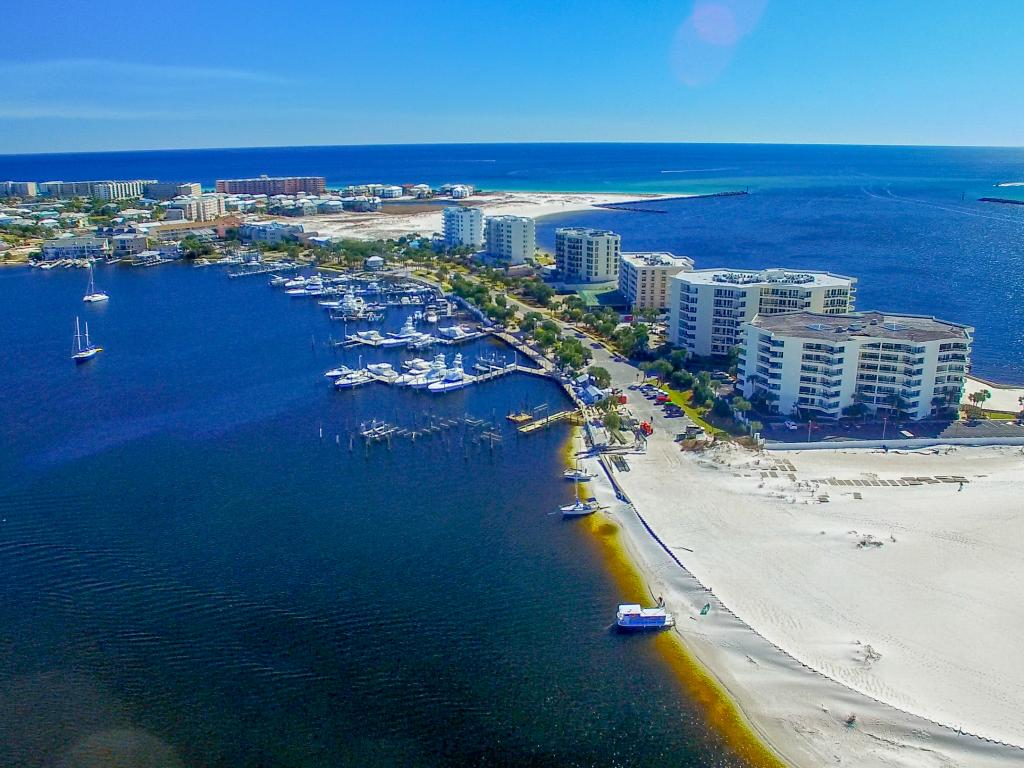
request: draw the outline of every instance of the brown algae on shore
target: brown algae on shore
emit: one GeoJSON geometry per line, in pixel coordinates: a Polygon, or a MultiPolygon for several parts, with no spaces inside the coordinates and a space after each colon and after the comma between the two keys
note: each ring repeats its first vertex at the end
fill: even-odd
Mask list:
{"type": "MultiPolygon", "coordinates": [[[[739,757],[751,768],[786,768],[786,764],[762,741],[726,691],[686,648],[681,637],[675,632],[661,632],[651,639],[660,659],[669,667],[688,698],[698,706],[708,724],[731,751],[739,757]]],[[[620,539],[620,526],[598,513],[581,520],[597,547],[624,601],[648,603],[652,600],[651,592],[639,571],[634,565],[620,539]]],[[[566,452],[567,461],[573,464],[575,456],[574,446],[578,430],[574,430],[566,452]]]]}

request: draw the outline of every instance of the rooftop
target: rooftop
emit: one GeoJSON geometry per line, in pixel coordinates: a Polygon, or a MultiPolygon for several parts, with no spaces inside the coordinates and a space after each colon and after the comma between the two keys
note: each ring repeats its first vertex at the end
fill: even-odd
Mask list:
{"type": "Polygon", "coordinates": [[[637,266],[655,267],[659,266],[683,268],[692,268],[694,262],[692,258],[685,256],[678,256],[669,252],[622,252],[622,261],[637,266]]]}
{"type": "Polygon", "coordinates": [[[778,335],[825,340],[832,342],[868,338],[921,342],[941,340],[970,340],[974,329],[968,326],[937,319],[931,316],[881,313],[876,311],[835,315],[800,311],[773,315],[757,315],[750,324],[765,331],[778,335]]]}
{"type": "Polygon", "coordinates": [[[556,236],[561,235],[585,237],[603,237],[601,236],[619,237],[619,234],[609,230],[605,230],[582,227],[563,227],[556,229],[556,236]]]}
{"type": "Polygon", "coordinates": [[[681,279],[693,284],[710,284],[727,286],[782,285],[813,287],[825,286],[846,287],[856,282],[856,278],[825,272],[793,270],[779,267],[761,270],[734,270],[723,268],[696,270],[675,276],[675,279],[681,279]]]}

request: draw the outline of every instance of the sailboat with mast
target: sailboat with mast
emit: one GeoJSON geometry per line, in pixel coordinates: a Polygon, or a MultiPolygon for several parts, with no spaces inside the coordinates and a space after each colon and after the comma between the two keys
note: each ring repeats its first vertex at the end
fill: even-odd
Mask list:
{"type": "Polygon", "coordinates": [[[108,301],[110,296],[106,293],[96,289],[94,278],[94,268],[90,261],[89,270],[89,281],[86,293],[83,297],[83,301],[87,303],[92,303],[108,301]]]}
{"type": "Polygon", "coordinates": [[[84,334],[81,332],[79,319],[76,315],[75,333],[71,358],[78,364],[86,362],[94,358],[100,352],[104,350],[102,348],[91,343],[89,335],[88,324],[86,321],[84,334]]]}
{"type": "Polygon", "coordinates": [[[575,483],[575,501],[573,504],[561,506],[560,511],[563,517],[576,517],[590,515],[597,511],[599,507],[595,499],[591,498],[586,500],[581,499],[579,493],[580,483],[575,483]]]}

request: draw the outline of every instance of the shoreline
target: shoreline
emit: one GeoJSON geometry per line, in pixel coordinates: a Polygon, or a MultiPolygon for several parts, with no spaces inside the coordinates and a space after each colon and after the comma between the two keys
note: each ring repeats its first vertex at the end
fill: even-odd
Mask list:
{"type": "MultiPolygon", "coordinates": [[[[509,215],[526,216],[536,219],[554,215],[604,210],[601,206],[652,202],[664,199],[690,198],[697,195],[640,193],[590,193],[493,191],[460,201],[467,206],[481,209],[485,216],[509,215]]],[[[441,231],[443,205],[438,204],[435,209],[429,211],[322,214],[304,217],[299,221],[323,236],[360,240],[392,239],[415,233],[425,237],[441,231]]]]}
{"type": "MultiPolygon", "coordinates": [[[[954,729],[894,707],[820,673],[753,629],[679,560],[637,506],[617,501],[611,483],[596,460],[587,458],[588,468],[601,473],[592,483],[594,495],[608,508],[604,518],[617,525],[622,551],[651,595],[661,594],[678,619],[674,632],[686,657],[694,659],[709,676],[711,688],[735,708],[750,733],[787,764],[795,766],[820,766],[844,755],[861,766],[968,764],[974,766],[1000,766],[1017,764],[1024,756],[1019,748],[1002,745],[984,737],[960,734],[954,729]],[[713,606],[707,617],[699,614],[704,602],[713,606]],[[852,727],[845,721],[852,713],[858,719],[852,727]]],[[[692,697],[693,690],[682,680],[692,697]]]]}

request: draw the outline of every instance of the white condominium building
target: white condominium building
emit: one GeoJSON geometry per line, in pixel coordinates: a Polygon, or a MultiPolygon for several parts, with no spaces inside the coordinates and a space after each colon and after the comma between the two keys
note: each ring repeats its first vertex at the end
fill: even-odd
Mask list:
{"type": "Polygon", "coordinates": [[[534,219],[520,216],[504,215],[487,218],[485,224],[486,251],[490,256],[507,261],[513,264],[521,264],[529,257],[533,257],[536,250],[536,229],[534,219]]]}
{"type": "Polygon", "coordinates": [[[106,238],[88,236],[84,237],[71,237],[48,240],[43,243],[42,250],[42,259],[47,260],[74,259],[97,259],[104,258],[110,254],[111,250],[109,243],[106,238]]]}
{"type": "Polygon", "coordinates": [[[741,341],[740,326],[758,315],[768,315],[805,310],[840,315],[854,310],[856,279],[825,272],[803,272],[776,268],[759,271],[748,271],[721,269],[705,269],[678,273],[671,278],[669,338],[672,343],[702,357],[727,355],[741,341]]]}
{"type": "Polygon", "coordinates": [[[621,236],[611,231],[583,228],[558,228],[556,232],[556,267],[564,283],[608,282],[616,280],[618,275],[621,247],[621,236]]]}
{"type": "Polygon", "coordinates": [[[744,325],[745,341],[739,364],[739,386],[747,398],[764,398],[772,410],[787,414],[797,409],[827,418],[837,418],[856,404],[881,414],[901,412],[913,419],[925,418],[937,410],[959,404],[970,359],[973,328],[924,316],[868,312],[837,315],[809,312],[800,312],[758,317],[744,325]]]}
{"type": "Polygon", "coordinates": [[[663,309],[669,306],[669,288],[670,278],[679,272],[692,271],[694,262],[689,257],[679,256],[666,252],[653,252],[635,253],[621,253],[621,260],[619,270],[619,289],[625,298],[629,307],[634,310],[645,309],[663,309]]]}
{"type": "Polygon", "coordinates": [[[484,244],[483,227],[483,214],[479,208],[466,206],[454,206],[443,209],[443,234],[446,245],[450,247],[468,246],[479,249],[484,244]]]}

